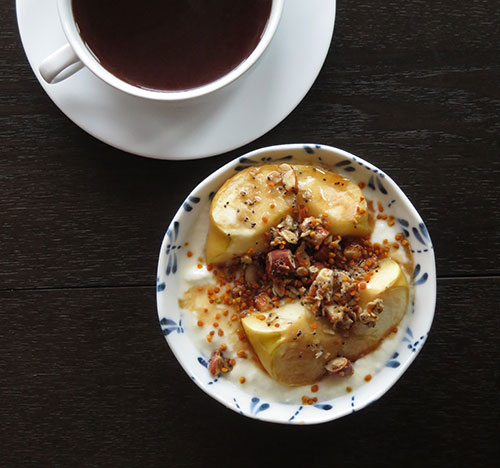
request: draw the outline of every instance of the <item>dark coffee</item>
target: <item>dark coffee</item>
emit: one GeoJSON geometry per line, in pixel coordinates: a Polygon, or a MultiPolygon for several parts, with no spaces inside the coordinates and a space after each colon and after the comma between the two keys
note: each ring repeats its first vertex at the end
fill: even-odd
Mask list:
{"type": "Polygon", "coordinates": [[[103,67],[122,80],[142,88],[156,90],[184,90],[198,87],[216,80],[236,67],[249,56],[258,44],[270,15],[272,0],[73,0],[72,5],[74,17],[82,38],[103,67]]]}

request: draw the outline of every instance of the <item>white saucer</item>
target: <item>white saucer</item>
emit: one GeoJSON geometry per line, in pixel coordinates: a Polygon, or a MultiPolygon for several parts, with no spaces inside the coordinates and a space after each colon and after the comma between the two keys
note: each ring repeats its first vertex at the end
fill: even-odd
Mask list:
{"type": "Polygon", "coordinates": [[[30,64],[42,86],[54,103],[75,123],[90,134],[106,143],[123,150],[143,156],[161,159],[184,159],[201,158],[223,153],[244,145],[258,138],[278,124],[299,104],[314,82],[323,64],[331,42],[335,20],[336,0],[286,0],[280,25],[266,53],[249,73],[224,90],[200,100],[179,104],[144,100],[113,89],[85,69],[64,81],[53,85],[46,84],[38,73],[38,66],[43,59],[66,42],[58,17],[56,0],[17,0],[16,4],[19,29],[23,45],[30,64]]]}

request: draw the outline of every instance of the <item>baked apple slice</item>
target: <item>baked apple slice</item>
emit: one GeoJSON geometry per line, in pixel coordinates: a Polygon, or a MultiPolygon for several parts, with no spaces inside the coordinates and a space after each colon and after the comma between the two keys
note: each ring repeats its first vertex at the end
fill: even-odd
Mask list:
{"type": "Polygon", "coordinates": [[[255,252],[264,250],[267,245],[264,233],[283,219],[289,211],[295,198],[295,191],[297,185],[295,173],[289,164],[281,164],[247,168],[226,181],[218,191],[212,202],[210,212],[210,223],[206,247],[207,263],[220,263],[229,261],[235,255],[240,255],[252,248],[255,252]]]}
{"type": "Polygon", "coordinates": [[[400,322],[406,312],[409,299],[409,287],[406,277],[398,263],[391,259],[387,259],[382,261],[364,290],[360,290],[360,298],[359,305],[364,309],[371,303],[379,299],[383,301],[383,309],[373,327],[357,322],[351,329],[343,347],[343,355],[353,361],[377,348],[380,343],[400,322]]]}
{"type": "MultiPolygon", "coordinates": [[[[247,337],[258,357],[262,365],[272,378],[287,385],[293,386],[311,384],[320,379],[326,373],[325,366],[328,361],[336,357],[341,345],[340,338],[335,335],[324,333],[323,323],[297,301],[271,310],[272,315],[255,313],[241,319],[247,337]]],[[[329,329],[329,324],[325,324],[325,328],[329,329]]]]}
{"type": "Polygon", "coordinates": [[[356,236],[367,236],[373,231],[373,225],[369,215],[367,202],[359,186],[353,182],[339,175],[317,167],[301,165],[294,166],[298,179],[298,203],[305,206],[310,216],[319,217],[325,216],[325,227],[333,234],[356,236]]]}

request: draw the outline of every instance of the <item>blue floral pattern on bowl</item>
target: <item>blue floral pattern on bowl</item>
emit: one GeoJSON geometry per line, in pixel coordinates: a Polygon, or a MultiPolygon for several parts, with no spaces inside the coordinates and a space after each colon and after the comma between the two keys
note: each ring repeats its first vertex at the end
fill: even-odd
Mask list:
{"type": "Polygon", "coordinates": [[[313,424],[329,421],[354,412],[373,402],[390,388],[411,363],[421,349],[429,333],[434,313],[436,290],[435,263],[432,242],[426,227],[415,209],[400,189],[387,175],[371,164],[342,150],[316,144],[284,145],[260,149],[232,161],[204,181],[188,196],[175,216],[167,231],[161,247],[156,284],[158,311],[161,329],[168,343],[182,366],[194,382],[219,402],[242,415],[267,421],[294,424],[313,424]],[[252,166],[275,162],[288,162],[317,164],[364,184],[368,198],[379,200],[386,212],[394,216],[401,231],[409,241],[415,264],[412,279],[415,295],[407,313],[411,314],[410,322],[398,347],[386,364],[371,381],[343,396],[309,405],[283,403],[279,401],[264,401],[260,397],[221,379],[212,377],[207,370],[209,360],[202,355],[183,329],[182,314],[177,302],[178,278],[178,254],[184,247],[185,239],[198,214],[197,209],[201,201],[211,200],[223,181],[236,172],[252,166]]]}

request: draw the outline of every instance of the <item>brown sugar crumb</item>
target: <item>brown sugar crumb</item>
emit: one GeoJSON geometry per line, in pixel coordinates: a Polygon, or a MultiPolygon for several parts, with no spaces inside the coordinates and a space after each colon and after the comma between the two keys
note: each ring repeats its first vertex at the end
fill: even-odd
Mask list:
{"type": "Polygon", "coordinates": [[[311,392],[315,393],[318,392],[319,388],[319,386],[315,384],[316,385],[311,386],[311,392]]]}
{"type": "Polygon", "coordinates": [[[227,350],[227,345],[225,343],[221,343],[219,347],[219,351],[221,351],[222,352],[227,350]]]}
{"type": "Polygon", "coordinates": [[[244,384],[246,382],[246,378],[243,376],[241,377],[240,378],[240,384],[244,384]]]}
{"type": "Polygon", "coordinates": [[[200,327],[202,327],[204,324],[205,323],[201,320],[198,320],[197,325],[200,327]]]}
{"type": "Polygon", "coordinates": [[[364,379],[366,382],[369,382],[372,378],[373,377],[369,374],[365,376],[364,379]]]}
{"type": "Polygon", "coordinates": [[[346,392],[348,393],[352,392],[352,387],[346,387],[346,392]]]}
{"type": "Polygon", "coordinates": [[[358,185],[360,189],[364,189],[366,185],[365,184],[364,182],[360,182],[358,185]]]}
{"type": "Polygon", "coordinates": [[[187,252],[187,257],[192,257],[193,255],[194,254],[190,251],[187,252]]]}
{"type": "Polygon", "coordinates": [[[206,337],[207,340],[210,344],[212,341],[212,335],[210,334],[209,333],[206,337]]]}
{"type": "Polygon", "coordinates": [[[198,269],[202,269],[203,267],[203,265],[199,263],[198,262],[197,267],[198,269]]]}
{"type": "Polygon", "coordinates": [[[221,313],[225,316],[227,316],[229,312],[227,309],[225,310],[221,313]]]}
{"type": "Polygon", "coordinates": [[[378,210],[379,212],[383,212],[384,210],[384,208],[381,202],[379,200],[377,203],[378,210]]]}
{"type": "Polygon", "coordinates": [[[213,325],[214,328],[216,328],[220,325],[219,324],[218,322],[214,322],[213,325]]]}
{"type": "Polygon", "coordinates": [[[223,330],[221,329],[219,329],[218,332],[218,336],[223,336],[224,334],[223,330]]]}
{"type": "Polygon", "coordinates": [[[185,246],[187,247],[189,244],[189,242],[185,242],[184,245],[185,246]]]}
{"type": "Polygon", "coordinates": [[[277,328],[281,327],[280,326],[280,324],[279,323],[275,323],[274,327],[275,326],[277,328]]]}

